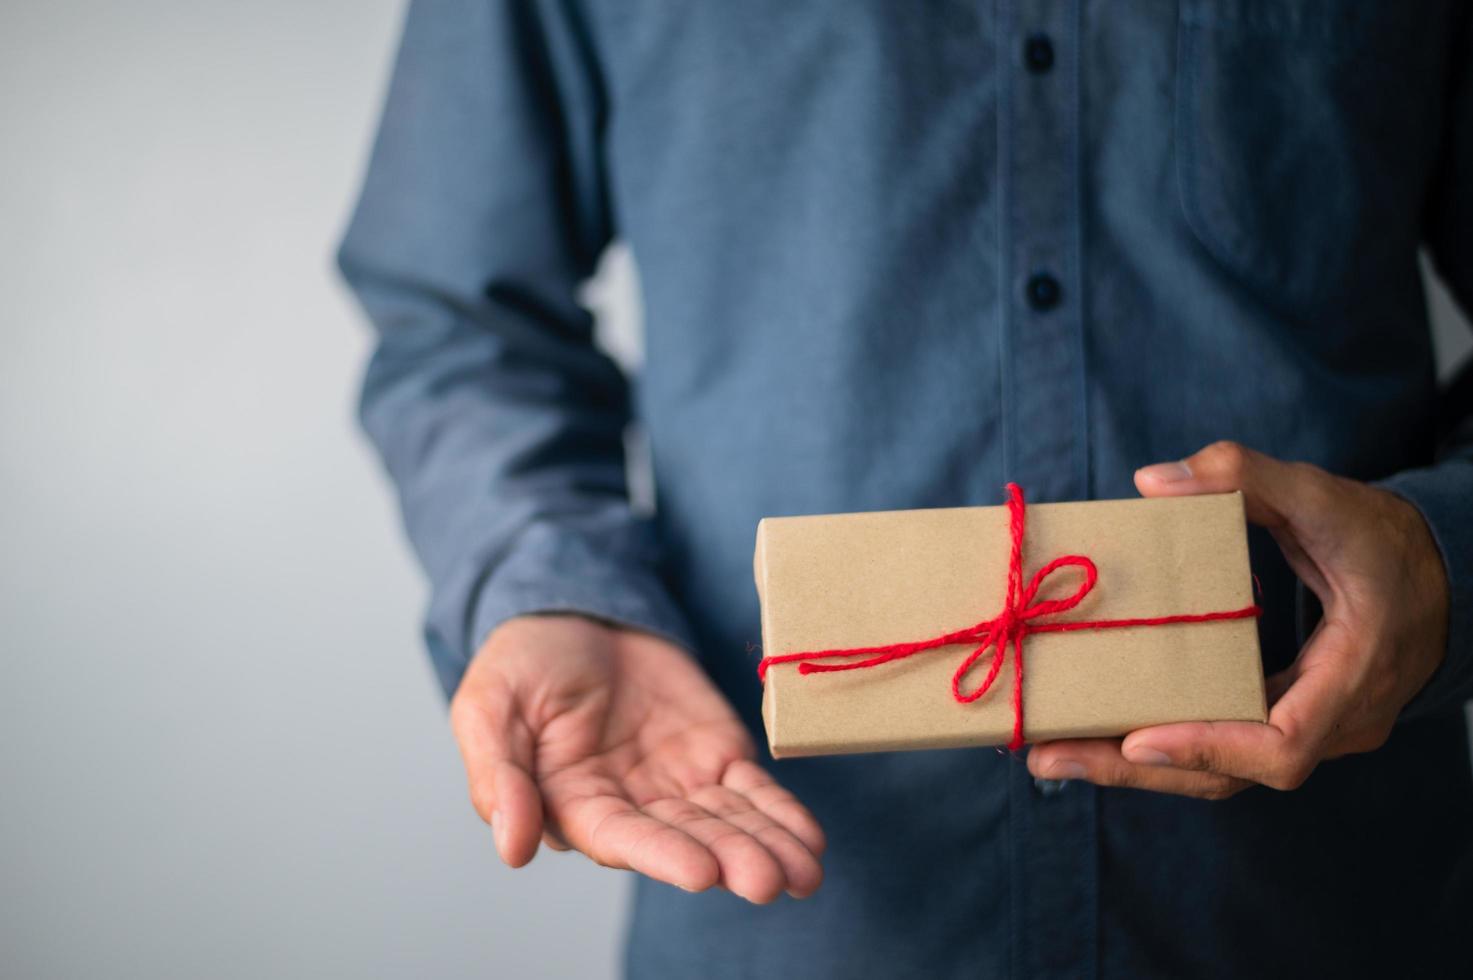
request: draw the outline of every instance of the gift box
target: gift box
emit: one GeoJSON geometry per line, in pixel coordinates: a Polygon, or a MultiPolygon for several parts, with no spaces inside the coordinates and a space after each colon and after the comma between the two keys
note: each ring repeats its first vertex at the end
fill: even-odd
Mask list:
{"type": "Polygon", "coordinates": [[[956,508],[763,519],[758,526],[755,561],[763,635],[763,716],[773,757],[1006,744],[1074,737],[1117,736],[1145,726],[1189,720],[1265,721],[1266,707],[1241,494],[1026,505],[1021,490],[1011,485],[1005,506],[956,508]]]}

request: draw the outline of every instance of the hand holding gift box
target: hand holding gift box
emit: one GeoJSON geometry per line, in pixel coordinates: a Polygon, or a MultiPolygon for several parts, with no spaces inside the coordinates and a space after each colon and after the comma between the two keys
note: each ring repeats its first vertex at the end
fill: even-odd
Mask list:
{"type": "Polygon", "coordinates": [[[1010,484],[1008,506],[767,519],[759,525],[755,565],[763,622],[764,717],[773,756],[997,744],[1019,748],[1025,741],[1123,734],[1143,726],[1189,720],[1266,720],[1266,709],[1247,554],[1243,506],[1240,494],[1026,506],[1020,489],[1010,484]]]}

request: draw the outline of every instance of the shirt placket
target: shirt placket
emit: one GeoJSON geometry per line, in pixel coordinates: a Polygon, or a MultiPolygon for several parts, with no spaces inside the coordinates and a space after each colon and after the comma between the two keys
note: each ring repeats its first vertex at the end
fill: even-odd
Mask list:
{"type": "MultiPolygon", "coordinates": [[[[1003,397],[1006,477],[1026,487],[1031,501],[1085,499],[1089,496],[1081,260],[1080,9],[1076,0],[998,0],[999,136],[1003,397]]],[[[1034,780],[1020,760],[1009,771],[1012,906],[1012,968],[1017,978],[1094,977],[1097,958],[1097,791],[1086,784],[1034,780]]]]}

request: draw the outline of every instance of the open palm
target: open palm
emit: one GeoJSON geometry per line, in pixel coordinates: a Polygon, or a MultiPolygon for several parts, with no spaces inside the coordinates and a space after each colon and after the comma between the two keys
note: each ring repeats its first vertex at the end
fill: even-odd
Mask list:
{"type": "Polygon", "coordinates": [[[515,868],[532,859],[540,839],[555,847],[574,847],[602,865],[630,869],[694,892],[720,885],[749,900],[766,903],[785,891],[800,898],[814,892],[821,880],[822,833],[813,815],[754,762],[751,738],[724,699],[686,652],[654,636],[605,626],[580,617],[556,615],[514,618],[495,630],[472,663],[452,704],[452,723],[466,765],[473,804],[493,828],[501,858],[515,868]]]}

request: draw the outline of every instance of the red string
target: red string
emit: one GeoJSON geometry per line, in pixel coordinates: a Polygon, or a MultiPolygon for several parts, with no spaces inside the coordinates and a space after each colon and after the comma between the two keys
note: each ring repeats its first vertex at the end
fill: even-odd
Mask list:
{"type": "Polygon", "coordinates": [[[764,680],[770,666],[798,661],[800,675],[869,668],[927,651],[960,644],[978,644],[956,669],[951,682],[952,695],[958,703],[974,703],[990,689],[1003,667],[1009,645],[1013,651],[1014,679],[1011,699],[1014,723],[1009,749],[1016,751],[1024,744],[1022,692],[1024,671],[1023,640],[1030,633],[1082,631],[1221,621],[1257,617],[1262,610],[1254,604],[1236,610],[1154,617],[1040,622],[1036,620],[1075,608],[1098,582],[1097,568],[1087,556],[1069,555],[1056,558],[1040,568],[1024,586],[1022,575],[1022,548],[1025,525],[1025,504],[1022,490],[1014,483],[1007,484],[1011,540],[1006,603],[1001,614],[967,628],[925,640],[878,646],[808,651],[763,657],[758,665],[758,677],[764,680]],[[1043,582],[1054,572],[1069,565],[1083,570],[1083,581],[1073,594],[1063,599],[1036,600],[1043,582]],[[962,689],[965,676],[990,648],[994,652],[982,683],[968,693],[962,689]],[[851,663],[818,663],[814,661],[850,657],[851,663]]]}

